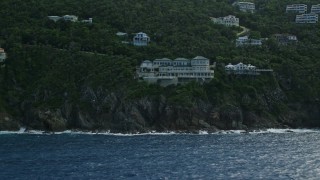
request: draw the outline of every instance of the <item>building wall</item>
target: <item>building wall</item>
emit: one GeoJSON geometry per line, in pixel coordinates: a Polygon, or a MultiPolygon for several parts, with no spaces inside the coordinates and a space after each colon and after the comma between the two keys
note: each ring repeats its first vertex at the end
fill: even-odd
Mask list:
{"type": "Polygon", "coordinates": [[[217,24],[221,24],[227,26],[239,26],[239,18],[237,18],[234,16],[228,15],[230,16],[215,18],[211,18],[212,21],[217,24]]]}
{"type": "Polygon", "coordinates": [[[170,82],[175,83],[175,79],[177,79],[177,83],[180,83],[186,81],[194,80],[198,81],[199,79],[202,81],[206,81],[214,78],[214,71],[210,69],[210,64],[209,59],[205,58],[198,56],[191,60],[180,58],[175,59],[177,60],[172,61],[169,59],[157,59],[152,62],[152,66],[150,66],[151,62],[145,61],[141,64],[137,71],[138,77],[143,79],[149,83],[157,83],[162,82],[165,84],[170,82]]]}
{"type": "Polygon", "coordinates": [[[286,10],[287,14],[288,12],[301,13],[306,13],[307,11],[307,5],[303,4],[294,4],[290,5],[287,5],[286,10]]]}
{"type": "Polygon", "coordinates": [[[317,23],[318,21],[318,15],[316,14],[302,14],[300,15],[296,15],[296,23],[317,23]]]}
{"type": "Polygon", "coordinates": [[[315,13],[319,14],[320,12],[320,4],[316,5],[312,5],[311,9],[311,13],[315,13]]]}
{"type": "Polygon", "coordinates": [[[142,33],[137,33],[135,37],[134,35],[133,42],[133,44],[136,46],[147,46],[150,40],[150,39],[147,35],[147,34],[140,32],[142,33]]]}

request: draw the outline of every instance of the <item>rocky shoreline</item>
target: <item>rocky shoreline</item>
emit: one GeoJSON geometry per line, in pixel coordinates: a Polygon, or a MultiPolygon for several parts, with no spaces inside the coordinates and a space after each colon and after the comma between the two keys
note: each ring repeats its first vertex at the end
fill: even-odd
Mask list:
{"type": "Polygon", "coordinates": [[[77,104],[71,103],[67,100],[58,108],[44,108],[34,107],[32,101],[26,101],[20,104],[21,116],[13,116],[6,112],[0,112],[0,131],[9,130],[18,130],[22,127],[26,127],[29,130],[41,130],[47,132],[59,132],[71,129],[94,132],[109,131],[112,133],[144,133],[153,131],[160,132],[182,132],[195,133],[200,131],[215,132],[222,130],[238,130],[251,131],[272,128],[310,128],[319,127],[319,123],[316,118],[320,116],[318,105],[295,105],[295,111],[290,109],[277,116],[267,112],[272,108],[272,104],[267,101],[272,101],[272,97],[267,96],[259,97],[265,109],[258,111],[254,111],[246,109],[240,106],[230,104],[216,105],[200,100],[195,101],[193,106],[189,107],[169,104],[167,98],[161,95],[156,98],[144,97],[132,100],[125,100],[115,93],[109,93],[95,92],[89,88],[83,95],[82,100],[87,103],[86,109],[77,104]]]}

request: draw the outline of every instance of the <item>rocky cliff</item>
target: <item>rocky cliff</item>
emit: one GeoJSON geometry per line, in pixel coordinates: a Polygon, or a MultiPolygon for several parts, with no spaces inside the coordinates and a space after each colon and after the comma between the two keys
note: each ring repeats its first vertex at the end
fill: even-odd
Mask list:
{"type": "Polygon", "coordinates": [[[247,95],[243,96],[239,105],[233,104],[222,104],[218,105],[202,100],[197,100],[193,106],[174,105],[163,95],[130,99],[125,98],[123,93],[117,92],[112,92],[99,88],[96,91],[88,87],[83,89],[81,96],[81,103],[74,103],[66,99],[59,107],[53,108],[43,106],[38,108],[33,105],[37,102],[26,100],[20,106],[21,116],[12,117],[7,113],[0,113],[0,130],[15,130],[22,126],[32,129],[51,131],[62,131],[68,129],[73,129],[95,131],[111,130],[111,132],[136,133],[141,132],[147,132],[152,130],[163,131],[176,131],[191,132],[199,130],[207,130],[211,132],[218,130],[239,129],[245,130],[269,128],[300,127],[312,127],[320,125],[316,118],[320,116],[319,105],[315,104],[304,105],[299,103],[289,105],[290,109],[284,111],[279,115],[268,113],[276,106],[275,102],[284,100],[285,96],[280,89],[259,95],[257,99],[252,99],[247,95]],[[254,103],[251,101],[258,101],[261,108],[257,110],[248,109],[246,105],[254,103]]]}

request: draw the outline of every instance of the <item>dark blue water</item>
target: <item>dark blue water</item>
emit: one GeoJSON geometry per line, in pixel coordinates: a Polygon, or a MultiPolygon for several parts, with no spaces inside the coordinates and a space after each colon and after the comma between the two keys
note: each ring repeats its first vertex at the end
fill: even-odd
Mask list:
{"type": "Polygon", "coordinates": [[[132,136],[88,135],[71,134],[51,135],[11,134],[0,135],[0,179],[320,179],[320,133],[286,133],[284,134],[236,134],[214,135],[154,135],[132,136]]]}

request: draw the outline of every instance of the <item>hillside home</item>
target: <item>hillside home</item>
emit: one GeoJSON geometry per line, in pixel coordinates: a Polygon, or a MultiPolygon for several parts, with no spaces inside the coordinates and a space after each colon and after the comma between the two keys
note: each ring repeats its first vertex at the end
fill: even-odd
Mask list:
{"type": "Polygon", "coordinates": [[[287,5],[286,8],[286,12],[289,13],[289,12],[296,13],[306,13],[307,11],[307,5],[305,4],[293,4],[291,5],[287,5]]]}
{"type": "Polygon", "coordinates": [[[176,84],[189,82],[193,80],[200,82],[205,82],[209,81],[214,78],[214,71],[210,69],[210,60],[200,56],[198,56],[192,59],[181,58],[177,58],[173,60],[166,58],[156,59],[152,62],[148,60],[143,61],[137,69],[137,74],[139,78],[149,83],[158,83],[162,86],[167,86],[172,84],[176,84]]]}
{"type": "Polygon", "coordinates": [[[90,18],[86,20],[81,20],[81,22],[91,24],[93,23],[93,18],[90,18]]]}
{"type": "Polygon", "coordinates": [[[0,48],[0,62],[4,62],[6,58],[6,54],[4,50],[5,49],[0,48]]]}
{"type": "Polygon", "coordinates": [[[295,35],[283,34],[274,34],[273,36],[276,40],[279,43],[277,44],[283,45],[294,44],[298,42],[298,40],[296,36],[295,35]]]}
{"type": "Polygon", "coordinates": [[[74,22],[78,21],[78,17],[74,15],[65,15],[62,17],[65,21],[69,21],[74,22]]]}
{"type": "Polygon", "coordinates": [[[233,6],[237,6],[238,7],[240,11],[245,12],[249,12],[254,13],[255,9],[255,4],[251,2],[237,2],[233,3],[233,6]]]}
{"type": "MultiPolygon", "coordinates": [[[[63,19],[65,21],[77,22],[78,21],[78,17],[73,15],[65,15],[61,17],[59,16],[47,16],[49,19],[54,21],[55,22],[56,22],[61,19],[63,19]]],[[[92,23],[92,18],[91,21],[92,23]]]]}
{"type": "Polygon", "coordinates": [[[319,14],[320,12],[320,4],[316,4],[318,5],[312,5],[311,9],[311,13],[319,14]]]}
{"type": "Polygon", "coordinates": [[[246,65],[241,62],[233,66],[230,62],[229,64],[225,66],[225,70],[227,74],[245,75],[260,75],[262,71],[263,72],[273,72],[273,70],[271,69],[257,69],[256,66],[254,66],[250,64],[246,65]]]}
{"type": "Polygon", "coordinates": [[[146,33],[140,32],[136,34],[133,39],[133,45],[136,46],[147,46],[150,41],[150,39],[146,33]]]}
{"type": "Polygon", "coordinates": [[[236,17],[232,15],[229,15],[225,17],[220,17],[216,18],[212,17],[210,19],[216,24],[221,24],[227,26],[239,26],[239,18],[236,18],[236,17]]]}
{"type": "Polygon", "coordinates": [[[54,21],[55,22],[56,22],[62,18],[63,17],[57,16],[47,16],[49,19],[54,21]]]}
{"type": "Polygon", "coordinates": [[[236,39],[236,45],[237,47],[242,46],[261,46],[262,44],[262,40],[260,39],[249,39],[248,36],[244,36],[242,37],[238,37],[240,38],[236,39]]]}
{"type": "Polygon", "coordinates": [[[296,15],[296,19],[295,22],[298,23],[309,23],[313,24],[318,22],[318,14],[314,14],[312,13],[310,14],[306,14],[296,15]]]}

